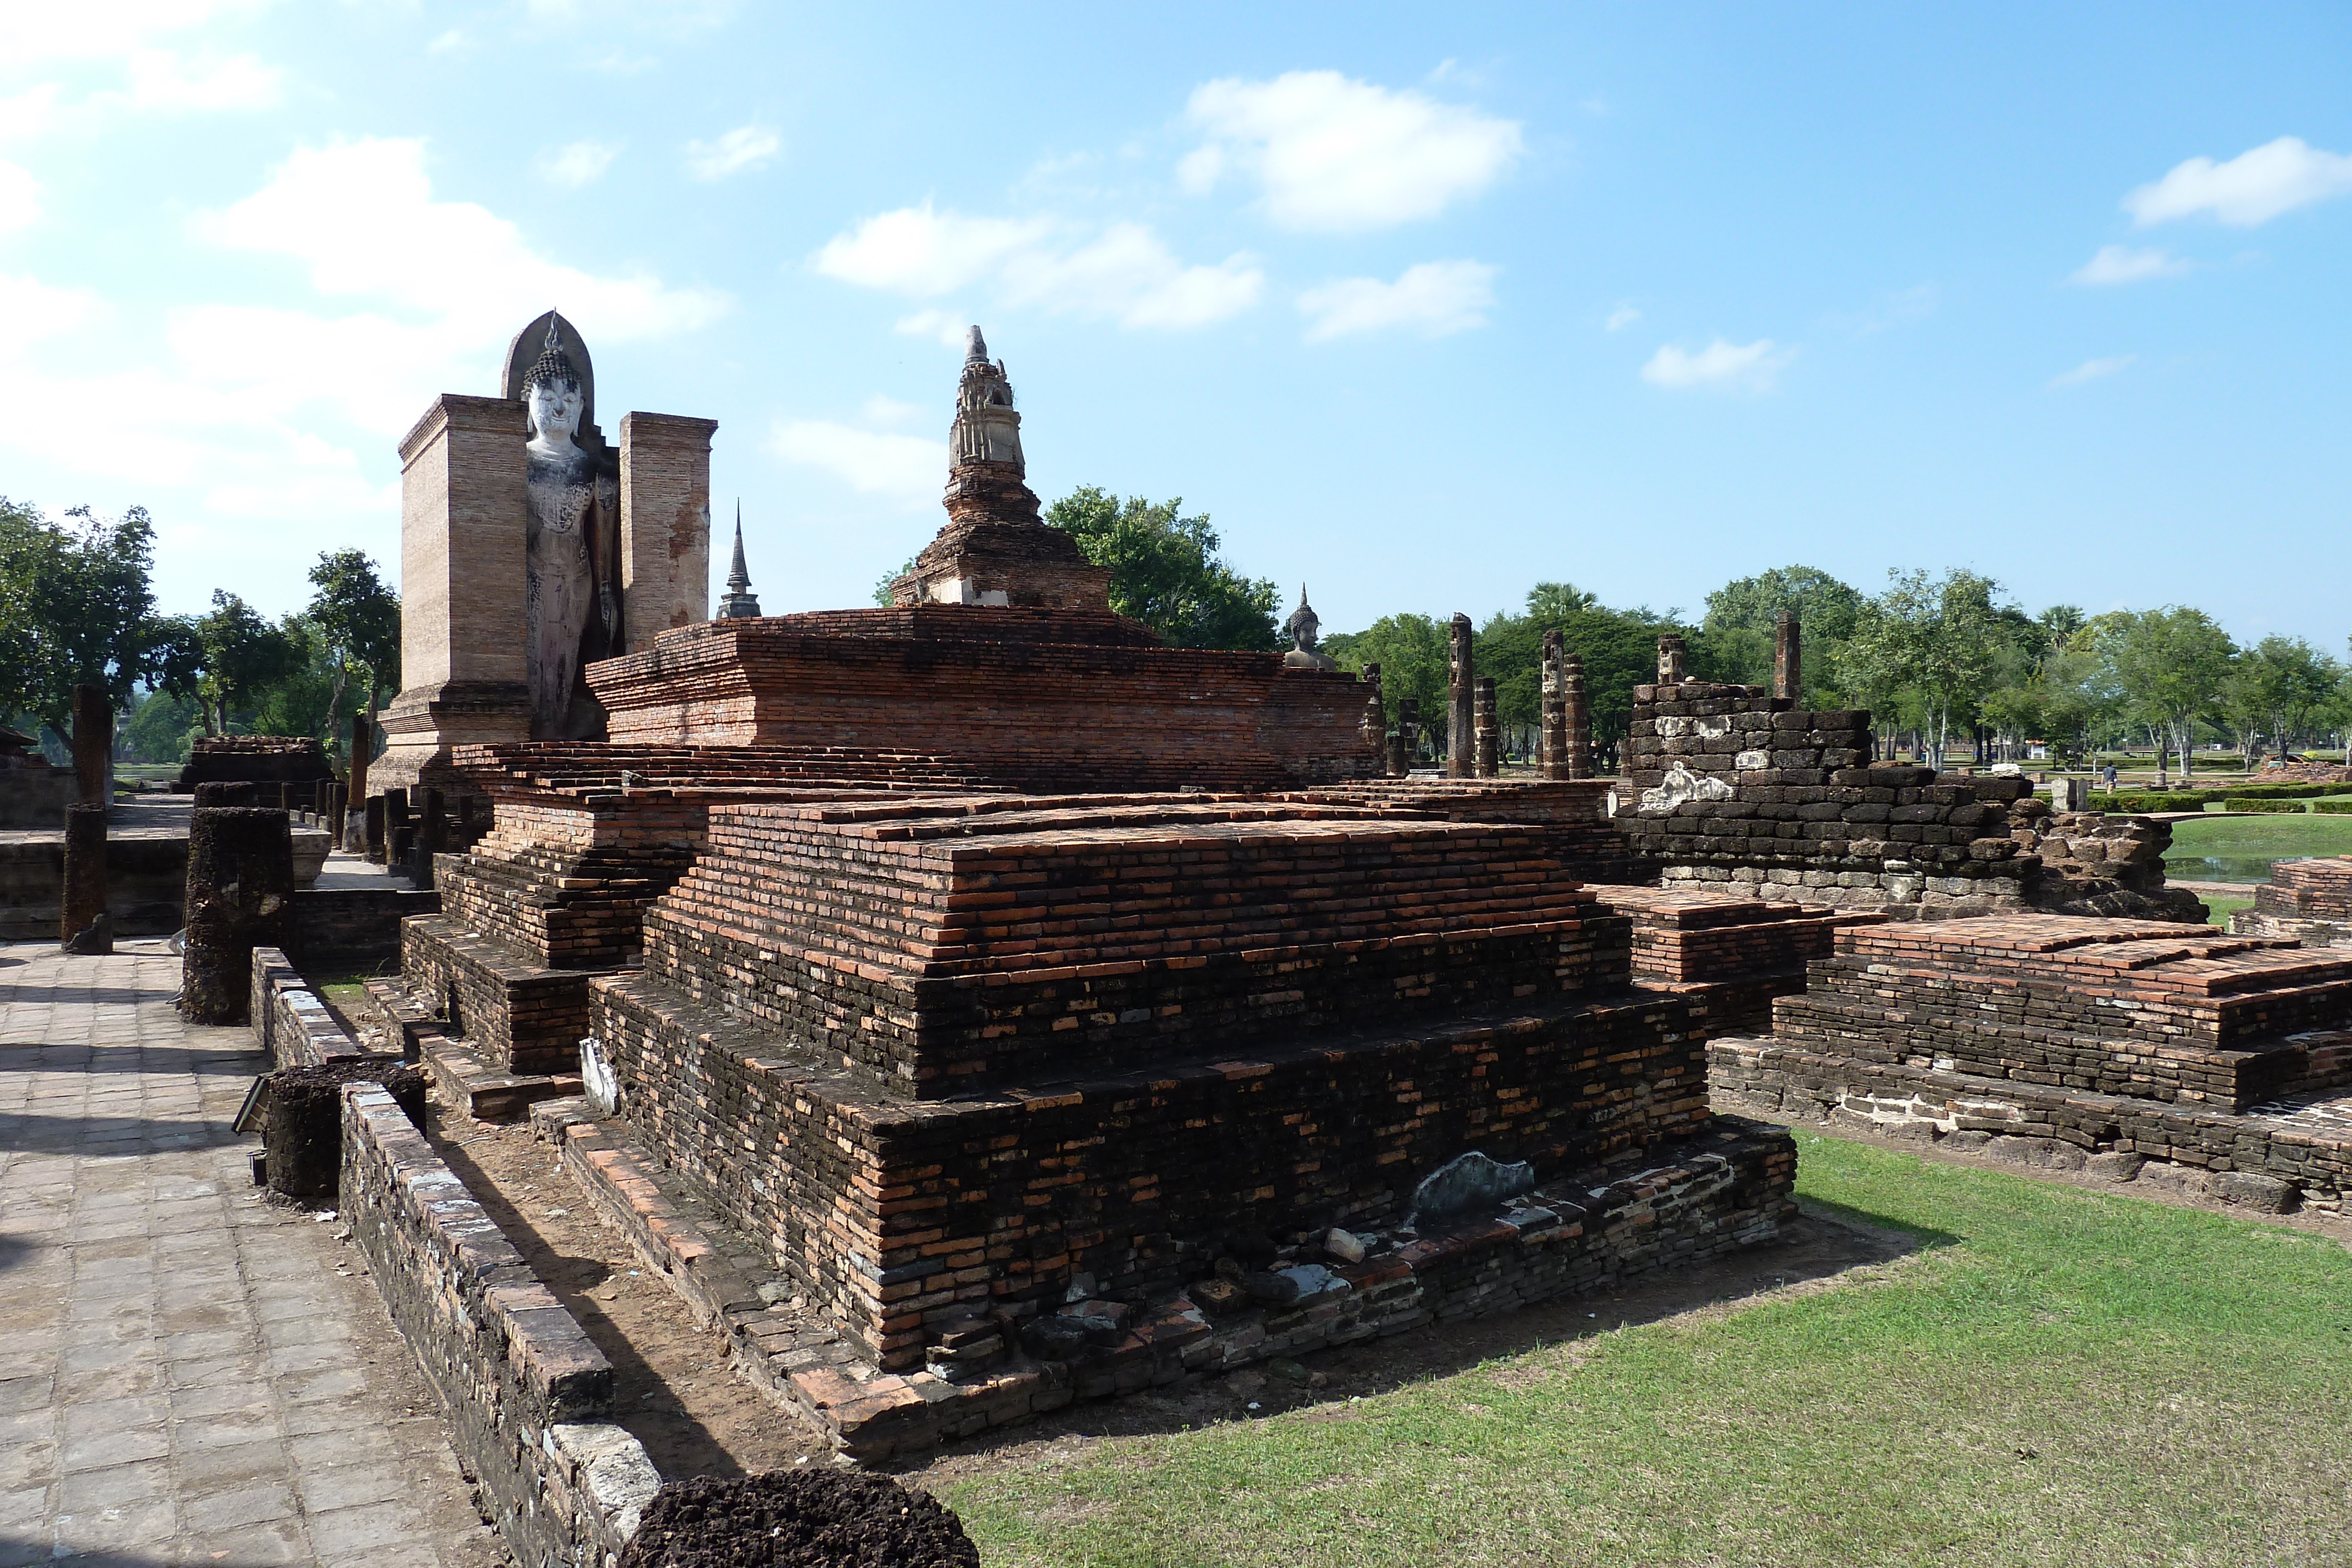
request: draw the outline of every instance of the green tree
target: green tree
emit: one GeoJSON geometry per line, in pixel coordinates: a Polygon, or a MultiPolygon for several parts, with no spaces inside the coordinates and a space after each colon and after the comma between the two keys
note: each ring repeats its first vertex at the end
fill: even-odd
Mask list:
{"type": "Polygon", "coordinates": [[[2180,758],[2183,777],[2192,776],[2195,725],[2216,713],[2233,666],[2237,650],[2229,635],[2200,610],[2169,605],[2162,610],[2101,617],[2101,648],[2113,671],[2114,679],[2134,716],[2158,731],[2180,758]]]}
{"type": "Polygon", "coordinates": [[[202,730],[202,722],[194,702],[154,688],[139,700],[123,727],[121,738],[124,757],[131,761],[152,763],[184,763],[190,755],[192,736],[202,730]]]}
{"type": "Polygon", "coordinates": [[[1888,590],[1864,605],[1849,640],[1844,662],[1858,690],[1906,702],[1917,718],[1931,766],[1942,770],[1953,724],[1973,722],[1999,672],[2000,655],[2011,642],[2002,610],[1993,602],[2000,585],[1976,573],[1956,569],[1934,580],[1923,570],[1891,571],[1888,590]]]}
{"type": "Polygon", "coordinates": [[[1799,616],[1802,638],[1803,706],[1820,708],[1839,706],[1844,695],[1836,679],[1843,645],[1850,637],[1865,601],[1862,593],[1820,570],[1797,564],[1738,580],[1709,594],[1700,629],[1712,664],[1722,679],[1747,685],[1768,685],[1772,677],[1777,617],[1784,610],[1799,616]]]}
{"type": "Polygon", "coordinates": [[[2252,747],[2266,731],[2282,753],[2291,748],[2294,737],[2315,718],[2333,694],[2343,672],[2335,661],[2304,640],[2273,635],[2241,654],[2221,688],[2221,710],[2239,739],[2242,755],[2251,761],[2252,747]]]}
{"type": "Polygon", "coordinates": [[[1097,486],[1081,486],[1047,507],[1043,520],[1073,535],[1089,560],[1111,570],[1110,608],[1150,625],[1171,647],[1271,651],[1278,647],[1277,590],[1273,580],[1244,579],[1216,554],[1220,541],[1206,515],[1182,516],[1181,497],[1156,504],[1136,496],[1121,500],[1097,486]]]}
{"type": "Polygon", "coordinates": [[[1419,724],[1435,753],[1442,752],[1446,739],[1449,669],[1447,626],[1427,615],[1405,612],[1382,617],[1365,631],[1321,639],[1319,646],[1342,667],[1360,674],[1368,664],[1380,664],[1383,706],[1389,727],[1397,724],[1402,702],[1409,697],[1419,703],[1419,724]]]}
{"type": "Polygon", "coordinates": [[[152,665],[160,632],[150,584],[152,526],[143,508],[132,507],[110,524],[83,507],[71,508],[64,524],[51,522],[34,507],[0,498],[0,712],[30,714],[61,736],[68,732],[72,686],[88,683],[106,688],[118,712],[129,706],[134,688],[152,665]]]}
{"type": "Polygon", "coordinates": [[[284,630],[270,625],[238,596],[217,589],[212,594],[213,612],[201,618],[181,618],[171,628],[160,663],[158,685],[172,695],[196,700],[208,734],[228,734],[231,724],[264,689],[294,674],[302,665],[302,649],[284,630]]]}
{"type": "Polygon", "coordinates": [[[331,693],[327,705],[327,726],[336,727],[355,709],[373,712],[384,693],[397,686],[401,636],[399,596],[383,583],[373,560],[359,549],[323,552],[308,575],[315,590],[304,617],[320,645],[318,655],[331,672],[331,693]],[[347,706],[347,692],[355,683],[362,699],[347,706]]]}

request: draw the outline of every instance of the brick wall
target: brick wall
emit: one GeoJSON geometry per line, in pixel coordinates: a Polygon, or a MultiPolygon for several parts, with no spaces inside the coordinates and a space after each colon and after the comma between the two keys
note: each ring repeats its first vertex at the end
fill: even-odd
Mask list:
{"type": "Polygon", "coordinates": [[[1890,924],[1839,933],[1834,956],[1811,964],[1807,992],[1774,1003],[1774,1040],[1789,1048],[1870,1063],[1909,1063],[1948,1071],[2235,1112],[2285,1092],[2343,1082],[2352,1063],[2315,1063],[2285,1037],[2352,1024],[2352,956],[2151,922],[2026,915],[1934,924],[1890,924]]]}
{"type": "Polygon", "coordinates": [[[576,1071],[578,1041],[587,1030],[587,976],[582,972],[553,970],[529,965],[501,945],[469,931],[446,915],[406,918],[402,925],[401,971],[407,988],[467,1040],[475,1051],[504,1071],[521,1075],[576,1071]]]}
{"type": "Polygon", "coordinates": [[[1126,1076],[949,1102],[905,1101],[741,1019],[687,1002],[650,975],[616,975],[593,981],[593,1033],[613,1054],[624,1089],[621,1113],[651,1149],[714,1193],[729,1218],[772,1245],[780,1262],[868,1354],[890,1368],[919,1364],[927,1329],[988,1307],[1057,1303],[1081,1273],[1104,1295],[1140,1301],[1187,1281],[1189,1253],[1223,1227],[1374,1226],[1400,1219],[1418,1181],[1469,1147],[1501,1160],[1531,1159],[1546,1177],[1695,1135],[1708,1111],[1697,1003],[1658,996],[1525,1009],[1402,1030],[1290,1040],[1229,1060],[1159,1060],[1126,1076]]]}
{"type": "Polygon", "coordinates": [[[1031,790],[1278,787],[1375,776],[1381,762],[1360,732],[1364,687],[1347,673],[1286,670],[1279,654],[1163,649],[1146,627],[1105,612],[934,605],[717,621],[663,634],[653,649],[590,665],[585,677],[610,715],[610,737],[620,743],[776,744],[929,753],[955,758],[1003,784],[1031,790]]]}
{"type": "Polygon", "coordinates": [[[274,947],[257,946],[252,950],[248,1020],[258,1045],[276,1067],[312,1066],[367,1054],[333,1017],[284,953],[274,947]]]}
{"type": "Polygon", "coordinates": [[[520,1561],[614,1567],[660,1479],[635,1437],[610,1421],[613,1368],[388,1094],[373,1083],[355,1083],[342,1091],[344,1137],[340,1207],[395,1323],[442,1397],[456,1446],[501,1535],[520,1561]]]}
{"type": "Polygon", "coordinates": [[[646,915],[646,970],[689,998],[828,1045],[895,1092],[933,1097],[1012,1082],[1123,1071],[1160,1051],[1548,997],[1625,981],[1625,928],[1543,852],[1541,829],[1390,818],[1355,808],[1236,803],[1178,804],[1162,798],[1118,803],[999,800],[714,808],[708,852],[646,915]]]}

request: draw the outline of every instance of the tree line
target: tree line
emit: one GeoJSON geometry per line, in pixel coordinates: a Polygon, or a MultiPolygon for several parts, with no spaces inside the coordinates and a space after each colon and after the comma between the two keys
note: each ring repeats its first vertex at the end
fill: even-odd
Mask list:
{"type": "MultiPolygon", "coordinates": [[[[1797,565],[1732,581],[1711,593],[1696,625],[1673,610],[1612,609],[1567,582],[1538,582],[1518,611],[1490,615],[1473,638],[1477,674],[1496,680],[1497,719],[1526,750],[1539,717],[1542,634],[1552,627],[1584,662],[1595,745],[1605,749],[1622,737],[1631,716],[1631,686],[1654,678],[1656,637],[1668,631],[1685,635],[1692,677],[1758,685],[1770,683],[1777,617],[1791,612],[1802,629],[1802,706],[1871,710],[1881,755],[1891,757],[1906,739],[1914,755],[1940,768],[1963,737],[1979,760],[2020,759],[2037,742],[2062,764],[2120,746],[2146,745],[2189,772],[2199,743],[2225,738],[2249,761],[2259,747],[2285,752],[2305,742],[2343,742],[2352,725],[2352,670],[2304,639],[2272,636],[2242,647],[2205,612],[2180,605],[2091,615],[2064,603],[2031,614],[1991,579],[1966,570],[1891,571],[1885,590],[1869,596],[1819,570],[1797,565]]],[[[1347,668],[1379,663],[1390,723],[1405,697],[1414,699],[1434,753],[1446,747],[1447,626],[1435,616],[1400,612],[1323,644],[1347,668]]]]}
{"type": "Polygon", "coordinates": [[[351,714],[373,710],[395,688],[399,674],[399,601],[371,559],[357,549],[323,552],[309,573],[313,596],[303,610],[272,623],[236,594],[217,589],[205,615],[158,615],[152,585],[153,526],[138,507],[110,521],[79,507],[54,519],[33,506],[0,497],[0,712],[59,750],[68,744],[72,687],[86,683],[107,690],[121,726],[118,739],[128,759],[164,762],[184,759],[193,736],[237,732],[318,737],[339,750],[351,714]]]}

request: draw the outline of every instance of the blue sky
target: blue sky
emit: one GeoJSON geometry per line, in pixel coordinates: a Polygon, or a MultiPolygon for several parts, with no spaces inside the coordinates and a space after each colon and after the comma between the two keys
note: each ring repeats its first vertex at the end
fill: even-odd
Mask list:
{"type": "Polygon", "coordinates": [[[583,1],[479,5],[117,0],[0,10],[0,492],[47,505],[153,511],[165,607],[192,610],[224,585],[275,613],[299,606],[317,551],[353,544],[397,565],[397,440],[437,391],[488,392],[507,337],[551,304],[577,320],[596,357],[601,423],[631,408],[715,417],[718,507],[741,499],[756,586],[770,612],[853,604],[935,531],[961,324],[981,321],[1021,395],[1033,486],[1048,498],[1087,482],[1209,511],[1239,568],[1312,592],[1334,631],[1401,609],[1490,613],[1541,579],[1568,579],[1615,603],[1696,609],[1727,579],[1800,561],[1874,590],[1889,568],[1972,566],[2030,606],[2200,604],[2241,636],[2302,634],[2340,654],[2352,624],[2352,10],[2337,5],[1999,7],[772,6],[583,1]]]}

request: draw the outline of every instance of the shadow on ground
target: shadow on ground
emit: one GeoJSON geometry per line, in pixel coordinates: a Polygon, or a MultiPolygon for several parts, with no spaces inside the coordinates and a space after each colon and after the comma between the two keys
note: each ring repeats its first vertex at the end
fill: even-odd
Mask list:
{"type": "Polygon", "coordinates": [[[1022,1458],[1021,1450],[1058,1441],[1156,1435],[1366,1397],[1465,1371],[1483,1363],[1693,1313],[1735,1310],[1833,1288],[1851,1270],[1882,1265],[1956,1244],[1960,1236],[1901,1228],[1861,1211],[1808,1201],[1778,1241],[1737,1252],[1695,1268],[1655,1270],[1617,1286],[1495,1315],[1426,1325],[1405,1333],[1310,1354],[1292,1364],[1324,1380],[1319,1387],[1284,1380],[1265,1362],[1217,1377],[1117,1399],[1075,1405],[1035,1421],[975,1437],[889,1469],[926,1485],[995,1469],[1022,1458]]]}

